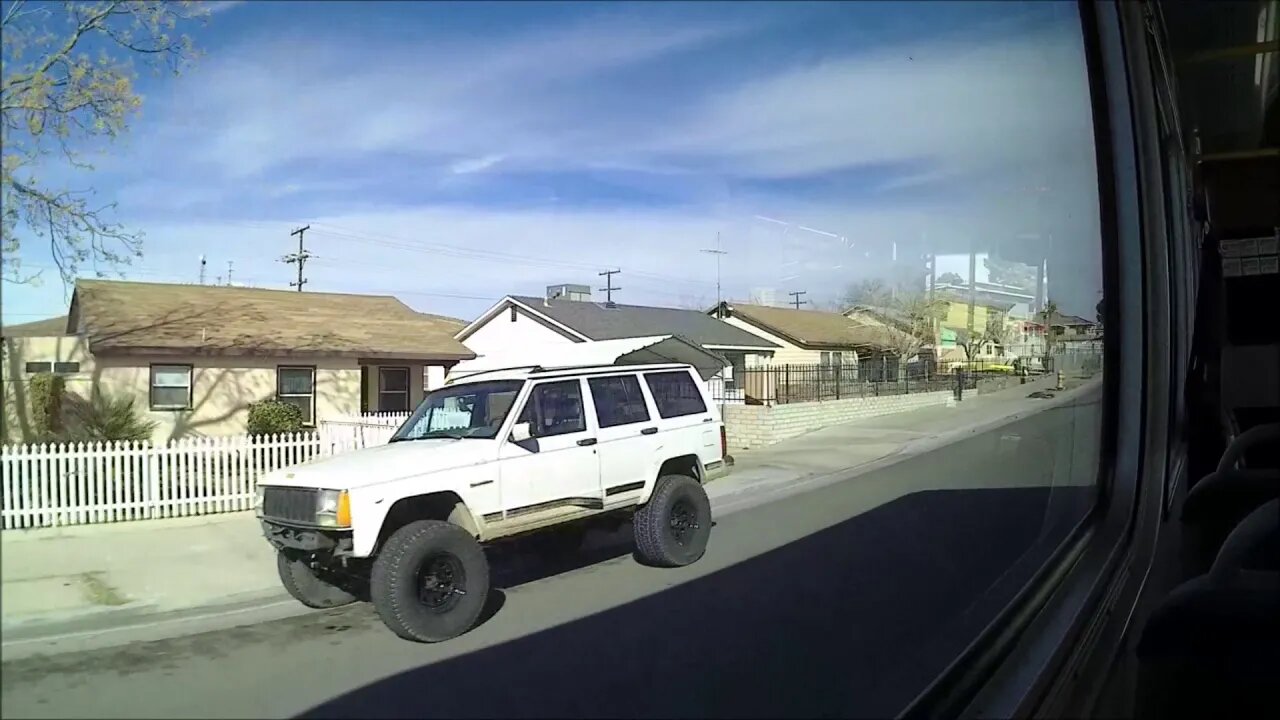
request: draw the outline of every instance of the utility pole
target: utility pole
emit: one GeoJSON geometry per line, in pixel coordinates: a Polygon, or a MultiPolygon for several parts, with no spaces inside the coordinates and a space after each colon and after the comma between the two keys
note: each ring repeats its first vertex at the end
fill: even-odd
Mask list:
{"type": "Polygon", "coordinates": [[[797,310],[804,304],[808,304],[808,300],[802,300],[800,296],[806,295],[808,291],[796,291],[787,293],[794,298],[791,302],[797,310]]]}
{"type": "Polygon", "coordinates": [[[227,285],[231,287],[232,283],[233,261],[228,260],[227,265],[228,269],[227,276],[227,285]]]}
{"type": "Polygon", "coordinates": [[[716,317],[721,319],[721,307],[722,303],[721,290],[721,256],[729,253],[720,249],[721,241],[721,237],[719,232],[716,233],[716,249],[702,249],[700,252],[711,254],[715,256],[716,262],[716,274],[717,296],[716,317]]]}
{"type": "Polygon", "coordinates": [[[296,263],[298,267],[296,282],[290,282],[290,287],[296,287],[299,292],[303,291],[303,286],[307,282],[304,278],[303,273],[304,265],[306,260],[312,257],[305,249],[304,244],[304,232],[310,229],[309,225],[291,231],[290,236],[296,235],[298,238],[298,252],[296,253],[284,256],[281,261],[287,264],[292,264],[296,263]]]}
{"type": "Polygon", "coordinates": [[[606,301],[608,304],[612,304],[612,292],[623,288],[612,286],[612,275],[620,273],[620,268],[599,273],[599,276],[605,276],[607,285],[606,288],[600,288],[600,291],[606,292],[606,301]]]}

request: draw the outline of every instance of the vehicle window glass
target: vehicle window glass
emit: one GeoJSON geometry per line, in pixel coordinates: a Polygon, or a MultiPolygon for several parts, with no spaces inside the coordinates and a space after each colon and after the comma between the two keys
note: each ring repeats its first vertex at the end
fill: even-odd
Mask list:
{"type": "MultiPolygon", "coordinates": [[[[990,2],[70,2],[0,0],[3,102],[3,362],[5,443],[154,438],[144,450],[4,456],[0,530],[11,531],[245,510],[257,484],[287,483],[290,507],[308,513],[347,497],[353,527],[287,537],[284,580],[325,605],[358,591],[384,551],[428,540],[411,521],[444,516],[443,495],[392,508],[408,495],[457,492],[479,541],[572,514],[630,512],[629,502],[672,501],[641,518],[667,527],[595,532],[571,562],[494,562],[494,620],[439,650],[449,654],[484,642],[486,652],[427,664],[381,632],[346,632],[331,646],[323,622],[262,626],[251,635],[316,634],[268,667],[260,644],[213,638],[226,662],[171,652],[173,692],[135,692],[159,672],[120,677],[134,650],[31,664],[30,682],[4,682],[4,715],[82,716],[105,698],[117,716],[318,714],[552,715],[571,693],[579,714],[894,716],[1001,619],[1076,530],[1127,495],[1098,489],[1117,453],[1103,453],[1103,346],[1135,345],[1190,378],[1190,325],[1164,343],[1145,344],[1142,323],[1101,329],[1103,236],[1119,241],[1139,211],[1144,244],[1186,234],[1187,264],[1224,260],[1195,217],[1246,211],[1250,192],[1184,197],[1222,171],[1273,162],[1268,108],[1280,70],[1269,43],[1275,3],[1152,3],[990,2]],[[1140,37],[1177,13],[1205,23],[1232,7],[1229,26],[1160,51],[1177,73],[1146,84],[1147,72],[1126,72],[1133,98],[1108,97],[1084,46],[1092,15],[1122,23],[1126,59],[1142,56],[1140,37]],[[660,571],[615,561],[640,545],[677,552],[666,531],[710,531],[700,568],[660,571]],[[248,437],[248,407],[271,399],[297,406],[312,430],[295,437],[248,437]],[[1164,140],[1095,144],[1094,125],[1126,134],[1154,124],[1142,111],[1154,86],[1167,110],[1164,140]],[[684,492],[658,492],[672,474],[704,479],[720,523],[697,523],[684,492]],[[1162,200],[1147,195],[1160,148],[1169,152],[1170,200],[1171,232],[1155,233],[1162,200]],[[1141,153],[1142,188],[1103,167],[1117,154],[1141,153]],[[46,411],[50,379],[65,380],[61,429],[46,411]],[[80,417],[98,394],[121,411],[86,423],[80,417]],[[705,678],[739,678],[749,656],[752,680],[707,693],[705,678]],[[509,443],[517,417],[540,442],[509,443]],[[571,648],[565,667],[527,667],[571,648]],[[1211,100],[1184,94],[1186,74],[1211,100]],[[1118,125],[1106,102],[1135,116],[1118,125]]],[[[100,580],[138,606],[253,592],[263,564],[170,527],[154,530],[173,550],[144,558],[169,585],[135,586],[107,562],[131,553],[124,538],[102,536],[100,553],[32,549],[50,580],[3,594],[6,626],[13,594],[56,611],[100,580]],[[207,566],[217,583],[178,586],[207,566]]],[[[473,566],[457,577],[448,558],[403,556],[413,572],[373,573],[414,595],[396,632],[423,637],[493,614],[473,566]]],[[[1159,315],[1235,298],[1236,280],[1203,286],[1185,272],[1186,292],[1159,315]]],[[[1108,270],[1143,297],[1166,293],[1165,261],[1108,270]]],[[[1106,377],[1110,400],[1154,390],[1106,377]]],[[[1265,396],[1263,379],[1240,373],[1249,402],[1265,396]]],[[[1160,440],[1200,442],[1190,424],[1160,440]]],[[[1216,378],[1214,353],[1195,384],[1216,378]]]]}
{"type": "Polygon", "coordinates": [[[625,376],[589,378],[589,383],[600,428],[606,428],[649,420],[649,412],[638,379],[634,374],[625,376]]]}
{"type": "Polygon", "coordinates": [[[645,378],[661,417],[668,418],[704,413],[707,409],[700,390],[687,371],[673,371],[671,372],[646,373],[645,378]]]}
{"type": "Polygon", "coordinates": [[[545,383],[535,386],[517,422],[529,422],[531,433],[534,437],[547,437],[585,431],[586,427],[580,381],[572,380],[545,383]]]}
{"type": "Polygon", "coordinates": [[[438,438],[475,439],[492,439],[497,435],[517,394],[523,386],[523,381],[493,381],[451,385],[431,392],[392,437],[393,442],[399,441],[438,438]]]}

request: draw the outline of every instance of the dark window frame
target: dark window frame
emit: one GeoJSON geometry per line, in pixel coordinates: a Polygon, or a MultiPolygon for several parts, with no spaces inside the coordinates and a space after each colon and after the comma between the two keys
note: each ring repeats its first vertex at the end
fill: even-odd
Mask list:
{"type": "MultiPolygon", "coordinates": [[[[596,416],[598,427],[603,429],[649,422],[651,417],[642,385],[638,376],[632,372],[626,374],[599,376],[587,378],[587,384],[591,392],[593,405],[596,416]],[[602,413],[596,386],[597,382],[601,383],[614,380],[625,382],[629,380],[635,384],[636,398],[644,413],[643,418],[618,422],[606,422],[605,417],[602,413]]],[[[629,391],[627,401],[631,400],[629,391]]]]}
{"type": "Polygon", "coordinates": [[[645,382],[653,399],[660,418],[664,420],[703,414],[708,411],[707,404],[697,383],[687,370],[672,370],[668,371],[644,372],[645,382]],[[689,412],[675,412],[668,414],[663,407],[663,402],[653,383],[653,377],[665,377],[679,375],[690,383],[695,393],[695,397],[701,409],[689,412]]]}
{"type": "MultiPolygon", "coordinates": [[[[148,404],[151,411],[181,411],[193,409],[194,377],[194,365],[185,363],[151,363],[149,369],[148,404]],[[185,368],[187,375],[187,393],[185,405],[157,405],[155,400],[156,380],[156,374],[157,368],[185,368]]],[[[165,385],[159,387],[181,387],[177,385],[165,385]]]]}
{"type": "Polygon", "coordinates": [[[52,372],[53,368],[53,362],[34,361],[24,363],[24,368],[25,374],[37,374],[47,372],[52,372]],[[36,369],[32,369],[34,365],[36,369]]]}
{"type": "Polygon", "coordinates": [[[80,363],[76,361],[64,361],[60,362],[54,362],[52,371],[56,374],[74,374],[80,372],[80,363]],[[66,366],[72,366],[71,368],[67,368],[66,366]]]}
{"type": "Polygon", "coordinates": [[[516,423],[528,422],[530,426],[531,437],[538,438],[554,437],[590,431],[587,421],[587,412],[584,391],[581,378],[575,378],[551,380],[536,383],[531,387],[523,405],[516,417],[516,423]],[[578,391],[579,414],[581,421],[581,427],[577,429],[548,433],[539,432],[541,425],[532,418],[526,419],[526,413],[532,414],[536,409],[535,398],[542,388],[557,385],[571,384],[576,384],[578,391]]]}
{"type": "Polygon", "coordinates": [[[411,412],[412,369],[408,366],[378,366],[377,412],[411,412]],[[405,387],[404,391],[396,390],[389,391],[384,389],[383,374],[387,370],[403,371],[405,375],[405,387]],[[384,410],[382,401],[383,395],[404,395],[404,410],[384,410]]]}
{"type": "Polygon", "coordinates": [[[316,423],[316,400],[317,380],[316,365],[277,365],[276,370],[277,375],[276,388],[276,399],[278,400],[283,397],[310,397],[310,421],[304,419],[303,427],[314,427],[316,423]],[[311,390],[310,394],[292,393],[285,394],[281,392],[281,371],[288,370],[308,370],[311,374],[311,390]]]}

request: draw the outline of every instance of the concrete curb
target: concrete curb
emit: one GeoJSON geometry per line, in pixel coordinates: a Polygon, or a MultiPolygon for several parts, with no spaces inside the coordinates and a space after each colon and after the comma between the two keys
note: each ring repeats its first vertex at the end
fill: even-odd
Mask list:
{"type": "Polygon", "coordinates": [[[100,611],[85,611],[54,619],[14,623],[3,627],[4,640],[0,647],[0,655],[5,663],[29,657],[95,650],[139,642],[161,640],[288,618],[314,612],[290,598],[282,589],[232,595],[205,606],[159,612],[153,604],[143,603],[100,611]]]}
{"type": "MultiPolygon", "coordinates": [[[[0,659],[6,663],[30,657],[96,650],[139,642],[154,641],[285,619],[315,612],[290,598],[282,589],[235,594],[200,607],[166,611],[158,610],[153,603],[133,603],[122,606],[75,612],[54,618],[43,618],[4,623],[0,659]]],[[[1040,404],[957,429],[910,441],[894,452],[836,472],[799,477],[790,482],[765,481],[722,492],[728,485],[722,481],[711,483],[708,489],[713,509],[718,516],[729,515],[832,484],[842,482],[1018,420],[1066,404],[1098,385],[1094,381],[1062,392],[1040,404]]]]}

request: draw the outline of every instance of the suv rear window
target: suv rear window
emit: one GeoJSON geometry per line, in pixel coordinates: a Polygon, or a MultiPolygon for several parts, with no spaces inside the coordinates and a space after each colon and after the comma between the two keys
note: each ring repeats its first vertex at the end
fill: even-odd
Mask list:
{"type": "Polygon", "coordinates": [[[670,372],[648,373],[645,378],[653,396],[660,415],[663,419],[702,413],[707,409],[699,389],[687,371],[672,371],[670,372]]]}
{"type": "Polygon", "coordinates": [[[589,384],[600,428],[605,428],[634,423],[649,421],[649,413],[638,379],[634,374],[623,376],[589,378],[589,384]]]}

